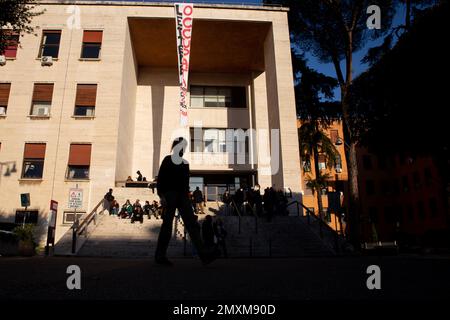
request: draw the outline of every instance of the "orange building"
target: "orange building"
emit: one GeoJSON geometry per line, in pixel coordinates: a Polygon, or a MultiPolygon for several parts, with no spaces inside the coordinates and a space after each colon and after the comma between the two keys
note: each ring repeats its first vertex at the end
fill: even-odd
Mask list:
{"type": "Polygon", "coordinates": [[[446,202],[445,183],[441,178],[436,161],[430,156],[423,155],[417,156],[412,154],[378,155],[369,153],[367,149],[360,148],[358,152],[359,186],[362,211],[361,216],[362,235],[365,241],[392,241],[396,240],[404,243],[424,245],[430,244],[434,245],[439,242],[439,238],[444,235],[449,226],[448,222],[449,216],[446,202]]]}
{"type": "MultiPolygon", "coordinates": [[[[347,166],[345,151],[345,146],[343,136],[343,122],[336,119],[328,128],[324,130],[334,144],[340,156],[340,160],[331,168],[327,168],[326,163],[325,155],[319,155],[319,167],[323,173],[328,173],[331,177],[328,181],[328,185],[326,189],[323,190],[322,197],[323,209],[324,210],[323,215],[334,230],[341,230],[341,225],[339,221],[339,213],[331,212],[330,213],[328,199],[328,192],[339,192],[341,195],[341,202],[342,206],[345,206],[347,190],[347,183],[348,179],[347,166]]],[[[306,159],[301,159],[302,163],[301,167],[302,175],[302,185],[303,195],[302,199],[303,205],[312,211],[317,215],[319,211],[317,195],[311,189],[307,187],[308,178],[315,179],[314,164],[314,160],[311,156],[309,164],[306,159]]],[[[300,128],[303,120],[297,119],[297,127],[300,128]]]]}

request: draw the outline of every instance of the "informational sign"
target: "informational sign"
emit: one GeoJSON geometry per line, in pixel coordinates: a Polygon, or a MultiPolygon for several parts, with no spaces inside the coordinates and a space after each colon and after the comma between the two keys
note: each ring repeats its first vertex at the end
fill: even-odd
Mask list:
{"type": "Polygon", "coordinates": [[[50,243],[52,246],[52,248],[54,248],[55,240],[56,224],[57,216],[58,202],[53,200],[51,200],[50,205],[50,210],[48,222],[48,226],[47,241],[45,249],[46,256],[47,255],[49,254],[50,243]]]}
{"type": "Polygon", "coordinates": [[[69,200],[68,207],[73,209],[77,209],[82,207],[83,195],[83,190],[81,189],[75,188],[71,188],[69,192],[69,200]]]}
{"type": "Polygon", "coordinates": [[[21,202],[21,206],[24,207],[29,207],[30,205],[30,194],[28,193],[24,193],[20,195],[21,202]]]}
{"type": "Polygon", "coordinates": [[[175,3],[176,28],[178,61],[179,73],[180,99],[180,124],[183,128],[188,125],[187,99],[188,85],[188,80],[190,60],[193,19],[193,4],[179,3],[175,3]]]}

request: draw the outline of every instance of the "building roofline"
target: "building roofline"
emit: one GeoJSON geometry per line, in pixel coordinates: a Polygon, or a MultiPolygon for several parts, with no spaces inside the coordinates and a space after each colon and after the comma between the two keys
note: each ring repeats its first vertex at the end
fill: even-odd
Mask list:
{"type": "MultiPolygon", "coordinates": [[[[110,0],[102,0],[98,1],[86,0],[41,0],[36,3],[42,5],[90,5],[113,6],[144,6],[167,7],[173,7],[174,2],[156,2],[132,1],[110,0]]],[[[199,8],[206,8],[229,9],[251,10],[272,11],[278,11],[285,12],[289,11],[289,8],[280,6],[276,6],[272,5],[268,6],[264,5],[248,4],[230,4],[224,3],[220,4],[204,3],[199,3],[195,2],[194,5],[199,8]]]]}

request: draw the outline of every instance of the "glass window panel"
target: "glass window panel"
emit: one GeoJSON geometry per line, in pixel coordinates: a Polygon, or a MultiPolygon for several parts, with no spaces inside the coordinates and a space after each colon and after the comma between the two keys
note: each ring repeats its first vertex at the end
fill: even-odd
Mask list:
{"type": "Polygon", "coordinates": [[[58,44],[60,43],[60,39],[61,35],[60,33],[44,33],[44,44],[58,44]]]}
{"type": "Polygon", "coordinates": [[[39,160],[31,159],[24,159],[23,170],[22,178],[28,178],[33,179],[42,178],[43,169],[44,163],[44,161],[40,159],[39,160]]]}
{"type": "Polygon", "coordinates": [[[90,166],[79,166],[69,165],[68,168],[67,178],[70,179],[89,179],[89,170],[90,166]]]}
{"type": "Polygon", "coordinates": [[[50,112],[51,103],[47,102],[34,102],[32,108],[31,115],[40,116],[47,116],[51,113],[50,112]]]}
{"type": "Polygon", "coordinates": [[[204,107],[204,100],[203,96],[196,96],[191,95],[191,107],[194,108],[200,108],[204,107]]]}
{"type": "Polygon", "coordinates": [[[91,59],[95,59],[99,58],[100,54],[101,44],[83,44],[82,57],[82,58],[91,59]]]}
{"type": "Polygon", "coordinates": [[[205,90],[205,97],[204,95],[205,103],[205,107],[217,107],[218,103],[217,88],[215,87],[206,87],[205,90]]]}
{"type": "Polygon", "coordinates": [[[59,46],[44,46],[42,52],[41,56],[52,56],[53,58],[57,58],[58,56],[59,50],[59,46]]]}

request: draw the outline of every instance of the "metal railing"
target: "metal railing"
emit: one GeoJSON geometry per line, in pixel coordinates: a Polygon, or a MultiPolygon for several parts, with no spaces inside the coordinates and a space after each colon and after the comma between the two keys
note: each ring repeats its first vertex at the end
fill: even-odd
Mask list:
{"type": "Polygon", "coordinates": [[[234,200],[235,199],[231,199],[231,203],[234,208],[236,211],[238,215],[238,232],[240,235],[241,231],[241,220],[242,216],[240,210],[236,204],[234,200]]]}
{"type": "Polygon", "coordinates": [[[81,223],[80,223],[78,218],[77,217],[74,223],[71,227],[72,231],[72,254],[75,254],[77,250],[77,239],[84,231],[87,236],[86,231],[87,233],[87,227],[91,224],[92,220],[96,225],[96,221],[97,211],[102,204],[103,204],[105,200],[103,198],[93,209],[90,213],[85,216],[87,217],[81,217],[81,223]]]}
{"type": "Polygon", "coordinates": [[[319,229],[319,235],[322,240],[324,237],[324,229],[331,233],[333,235],[334,241],[334,245],[335,249],[337,252],[340,250],[339,245],[339,233],[326,223],[321,217],[316,215],[307,207],[302,203],[296,200],[288,204],[287,207],[288,207],[293,204],[297,204],[297,210],[298,216],[300,216],[300,212],[299,207],[300,206],[304,208],[306,212],[307,220],[308,225],[311,225],[311,216],[318,223],[319,229]]]}

